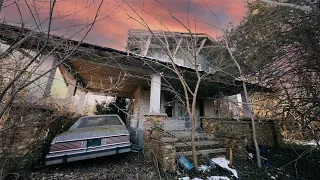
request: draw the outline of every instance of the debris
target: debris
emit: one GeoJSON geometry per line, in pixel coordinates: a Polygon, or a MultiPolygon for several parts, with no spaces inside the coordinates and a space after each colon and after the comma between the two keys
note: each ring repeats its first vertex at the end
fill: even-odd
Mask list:
{"type": "Polygon", "coordinates": [[[189,171],[192,171],[194,169],[194,165],[184,156],[180,156],[178,159],[178,164],[180,164],[180,166],[181,166],[185,169],[189,171]]]}
{"type": "Polygon", "coordinates": [[[266,167],[269,168],[273,167],[272,166],[268,159],[261,156],[261,159],[266,167]]]}
{"type": "Polygon", "coordinates": [[[190,177],[181,177],[183,178],[179,178],[178,180],[190,180],[190,177]]]}
{"type": "Polygon", "coordinates": [[[212,177],[208,177],[207,180],[230,180],[230,178],[223,176],[210,176],[212,177]]]}
{"type": "Polygon", "coordinates": [[[233,175],[237,178],[238,178],[238,175],[236,170],[229,167],[229,161],[227,159],[223,158],[212,158],[211,160],[217,165],[221,167],[222,168],[226,169],[232,172],[233,175]]]}
{"type": "Polygon", "coordinates": [[[210,172],[210,166],[202,165],[201,164],[198,168],[200,172],[205,173],[206,172],[210,172]]]}
{"type": "Polygon", "coordinates": [[[269,178],[276,180],[276,177],[272,176],[269,178]]]}
{"type": "Polygon", "coordinates": [[[210,159],[209,158],[210,169],[212,169],[216,168],[215,163],[210,159]]]}

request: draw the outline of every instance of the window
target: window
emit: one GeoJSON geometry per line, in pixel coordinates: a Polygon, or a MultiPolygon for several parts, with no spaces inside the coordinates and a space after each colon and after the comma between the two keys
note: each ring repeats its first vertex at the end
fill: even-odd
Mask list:
{"type": "Polygon", "coordinates": [[[165,106],[165,113],[166,113],[168,117],[173,117],[173,107],[171,106],[165,106]]]}
{"type": "Polygon", "coordinates": [[[116,125],[123,125],[119,118],[116,116],[89,116],[87,117],[83,117],[78,120],[70,129],[86,128],[91,127],[103,126],[116,125]]]}

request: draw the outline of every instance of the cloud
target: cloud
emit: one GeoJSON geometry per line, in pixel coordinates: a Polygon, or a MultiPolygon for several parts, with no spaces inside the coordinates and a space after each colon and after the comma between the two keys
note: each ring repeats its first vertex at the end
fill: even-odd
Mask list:
{"type": "MultiPolygon", "coordinates": [[[[99,21],[96,23],[90,34],[86,39],[87,42],[103,46],[107,46],[123,50],[126,45],[127,34],[129,29],[139,28],[140,29],[145,29],[144,25],[140,24],[145,22],[151,29],[155,29],[186,32],[187,30],[184,26],[190,27],[192,31],[206,33],[214,37],[218,34],[222,34],[218,30],[209,24],[225,27],[230,21],[237,25],[245,14],[245,8],[242,0],[208,0],[204,1],[194,0],[186,1],[188,0],[126,0],[127,4],[119,0],[112,1],[104,1],[98,16],[99,21]],[[215,17],[207,6],[209,6],[222,22],[221,26],[215,17]]],[[[99,1],[67,0],[57,1],[54,13],[53,28],[57,29],[56,33],[59,35],[68,35],[67,37],[73,34],[90,23],[94,17],[99,5],[99,1]]],[[[12,22],[20,20],[16,7],[12,5],[7,7],[13,1],[5,1],[5,8],[1,13],[1,19],[8,19],[12,22]]],[[[38,13],[41,21],[45,20],[49,15],[50,3],[43,1],[39,1],[35,4],[36,10],[32,8],[34,14],[38,13]]],[[[20,8],[24,18],[28,20],[29,25],[35,25],[30,12],[24,2],[19,1],[20,8]]],[[[83,35],[84,31],[76,37],[83,35]]]]}

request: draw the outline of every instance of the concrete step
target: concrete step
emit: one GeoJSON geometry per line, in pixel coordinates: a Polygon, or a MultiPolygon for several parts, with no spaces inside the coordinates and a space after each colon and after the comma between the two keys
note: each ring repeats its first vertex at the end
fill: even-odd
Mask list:
{"type": "MultiPolygon", "coordinates": [[[[171,136],[176,137],[182,139],[190,139],[190,133],[192,132],[188,131],[166,131],[165,135],[169,137],[171,136]]],[[[203,133],[199,132],[195,132],[195,138],[201,138],[203,137],[203,133]]]]}
{"type": "MultiPolygon", "coordinates": [[[[195,141],[195,146],[205,146],[218,145],[219,143],[219,141],[203,140],[199,141],[195,141]]],[[[191,146],[191,142],[177,142],[179,143],[175,143],[174,145],[176,148],[181,147],[189,147],[191,146]]]]}
{"type": "Polygon", "coordinates": [[[163,137],[162,136],[161,141],[168,143],[172,143],[178,141],[178,138],[168,137],[163,137]]]}
{"type": "MultiPolygon", "coordinates": [[[[228,150],[225,148],[218,148],[214,149],[210,149],[202,150],[197,150],[197,155],[213,154],[220,153],[224,153],[228,150]]],[[[182,152],[177,152],[176,155],[179,156],[185,155],[186,156],[192,156],[192,151],[186,151],[182,152]]]]}

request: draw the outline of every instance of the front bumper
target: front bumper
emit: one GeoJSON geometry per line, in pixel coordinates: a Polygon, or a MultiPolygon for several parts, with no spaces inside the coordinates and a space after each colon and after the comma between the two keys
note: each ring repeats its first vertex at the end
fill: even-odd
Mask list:
{"type": "Polygon", "coordinates": [[[56,152],[50,153],[46,156],[45,161],[45,165],[50,165],[62,163],[76,161],[80,160],[89,159],[106,156],[123,153],[130,152],[131,148],[131,142],[127,142],[129,143],[124,143],[112,145],[105,145],[93,147],[83,148],[73,150],[56,152]]]}

